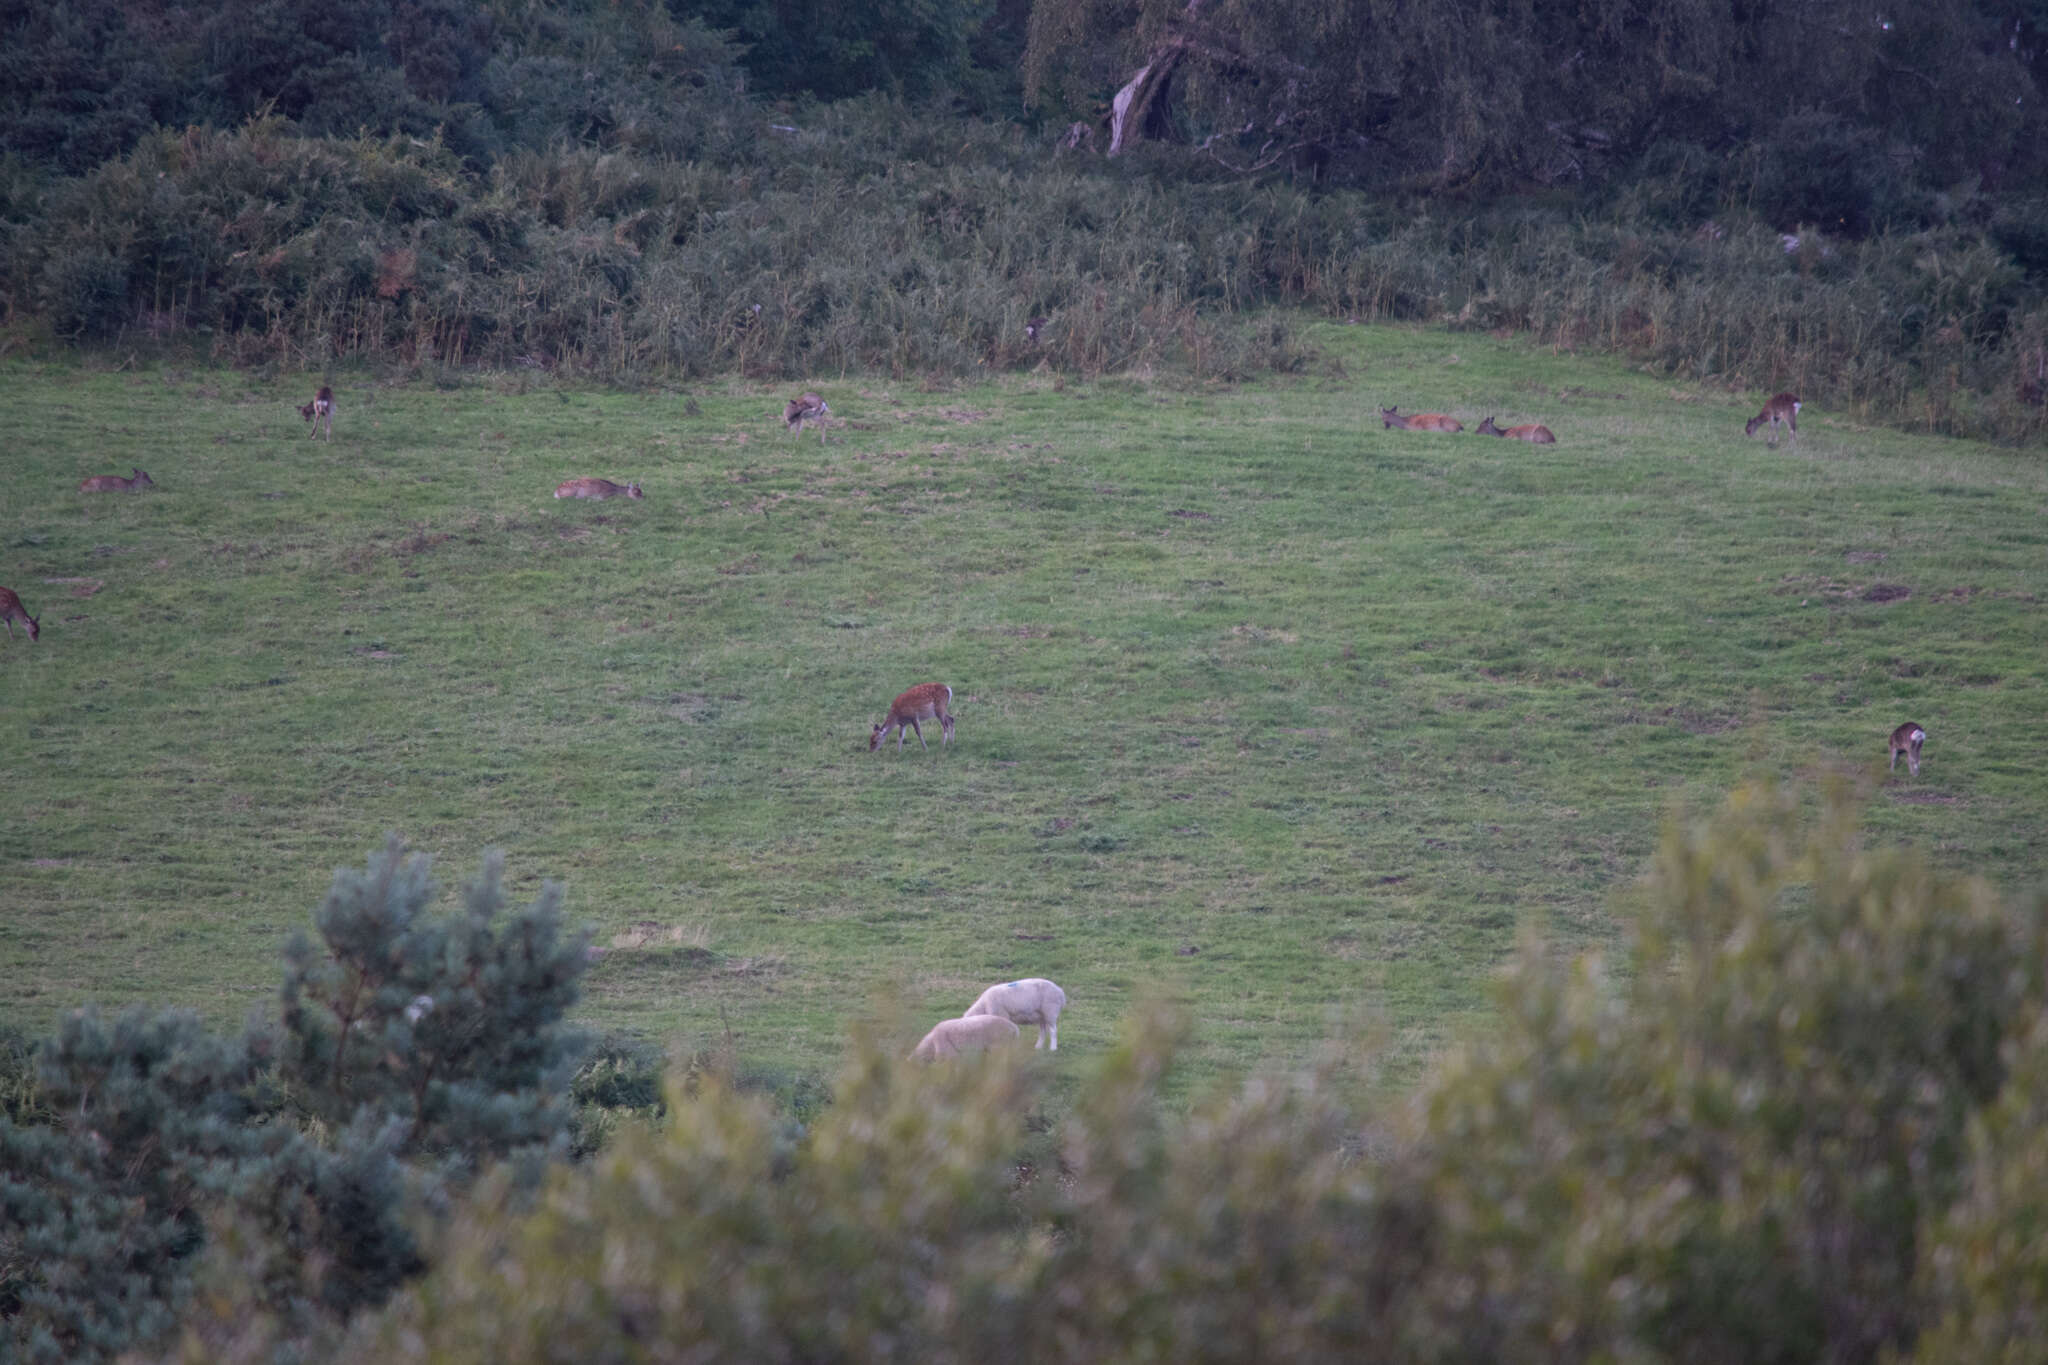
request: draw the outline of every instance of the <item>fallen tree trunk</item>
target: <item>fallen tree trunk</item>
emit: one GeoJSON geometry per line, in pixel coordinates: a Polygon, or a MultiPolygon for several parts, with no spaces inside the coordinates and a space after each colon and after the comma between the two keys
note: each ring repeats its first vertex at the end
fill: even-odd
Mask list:
{"type": "Polygon", "coordinates": [[[1124,147],[1127,137],[1133,140],[1142,132],[1144,120],[1162,105],[1162,98],[1184,49],[1178,42],[1166,46],[1124,86],[1114,96],[1110,118],[1111,137],[1108,153],[1113,156],[1124,147]]]}

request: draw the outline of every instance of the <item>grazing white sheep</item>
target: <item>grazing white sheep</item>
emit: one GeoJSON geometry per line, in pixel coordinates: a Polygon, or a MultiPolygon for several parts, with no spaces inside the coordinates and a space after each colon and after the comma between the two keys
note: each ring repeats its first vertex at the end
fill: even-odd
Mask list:
{"type": "Polygon", "coordinates": [[[916,1059],[933,1060],[982,1050],[1019,1037],[1021,1032],[1016,1024],[1007,1019],[991,1016],[947,1019],[935,1025],[913,1050],[912,1057],[916,1059]]]}
{"type": "Polygon", "coordinates": [[[1057,1020],[1067,1001],[1063,990],[1051,980],[1040,978],[1028,978],[988,987],[965,1012],[963,1018],[994,1016],[1004,1018],[1017,1025],[1037,1025],[1039,1034],[1033,1050],[1050,1045],[1049,1050],[1057,1050],[1057,1020]]]}

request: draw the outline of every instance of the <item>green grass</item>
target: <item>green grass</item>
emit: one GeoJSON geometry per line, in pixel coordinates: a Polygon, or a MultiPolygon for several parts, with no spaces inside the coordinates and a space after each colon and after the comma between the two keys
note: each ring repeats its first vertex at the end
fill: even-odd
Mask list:
{"type": "Polygon", "coordinates": [[[1044,373],[937,391],[872,378],[613,394],[504,375],[445,390],[342,375],[335,441],[311,442],[294,410],[318,380],[12,364],[0,369],[0,579],[43,615],[42,641],[0,643],[0,1022],[37,1028],[80,1000],[189,1004],[226,1023],[272,1004],[283,936],[306,922],[332,874],[397,830],[459,882],[487,846],[505,847],[513,884],[564,879],[573,916],[598,926],[584,1020],[700,1048],[730,1041],[745,1065],[788,1073],[830,1069],[852,1017],[894,986],[915,1026],[961,1010],[988,981],[1042,973],[1069,990],[1061,1058],[1099,1051],[1135,994],[1157,984],[1200,998],[1190,1076],[1300,1058],[1347,1021],[1378,1019],[1403,1075],[1486,1005],[1486,982],[1525,924],[1567,947],[1601,944],[1675,803],[1711,803],[1743,774],[1883,763],[1886,732],[1909,717],[1930,731],[1922,777],[1875,787],[1870,831],[2016,887],[2047,868],[2048,470],[2036,456],[1861,427],[1808,407],[1797,447],[1742,438],[1753,402],[1474,334],[1315,326],[1316,376],[1215,389],[1137,380],[1066,386],[1044,373]],[[867,732],[899,689],[932,678],[956,688],[957,745],[869,754],[867,732]],[[1381,430],[1377,405],[1550,425],[1557,446],[1381,430]],[[778,411],[797,386],[825,393],[839,423],[792,444],[778,411]],[[643,481],[644,502],[554,502],[555,482],[579,474],[643,481]],[[79,478],[141,465],[159,486],[136,496],[77,494],[79,478]]]}

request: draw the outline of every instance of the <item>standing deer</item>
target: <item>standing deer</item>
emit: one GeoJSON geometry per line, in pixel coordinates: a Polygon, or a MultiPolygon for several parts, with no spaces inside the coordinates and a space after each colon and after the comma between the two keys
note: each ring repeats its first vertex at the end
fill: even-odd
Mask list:
{"type": "Polygon", "coordinates": [[[1889,740],[1889,771],[1895,771],[1898,758],[1902,752],[1907,755],[1910,773],[1917,778],[1922,747],[1926,737],[1926,731],[1916,723],[1908,722],[1896,728],[1891,734],[1889,740]]]}
{"type": "Polygon", "coordinates": [[[825,441],[823,417],[830,412],[829,405],[817,394],[807,392],[789,401],[784,414],[785,423],[800,440],[802,429],[807,421],[818,426],[821,443],[825,441]]]}
{"type": "Polygon", "coordinates": [[[310,403],[299,406],[298,410],[303,418],[313,425],[309,435],[319,435],[324,423],[326,439],[331,440],[334,399],[331,388],[323,385],[310,403]]]}
{"type": "Polygon", "coordinates": [[[39,618],[30,616],[21,600],[13,590],[0,586],[0,621],[5,623],[10,640],[14,635],[14,623],[24,623],[31,643],[39,638],[39,618]]]}
{"type": "Polygon", "coordinates": [[[606,499],[622,496],[634,499],[642,499],[644,495],[636,481],[622,485],[600,478],[583,477],[567,480],[557,486],[554,492],[555,499],[606,499]]]}
{"type": "Polygon", "coordinates": [[[1428,413],[1401,417],[1393,407],[1380,409],[1384,429],[1398,427],[1409,430],[1457,433],[1463,431],[1462,424],[1455,419],[1444,414],[1428,413]]]}
{"type": "Polygon", "coordinates": [[[877,750],[892,728],[897,732],[900,753],[904,743],[906,727],[919,735],[921,746],[929,750],[923,738],[919,720],[937,718],[942,726],[942,745],[953,738],[954,720],[948,709],[953,695],[950,686],[940,683],[925,683],[908,689],[895,698],[884,722],[874,727],[871,737],[870,752],[877,750]]]}
{"type": "Polygon", "coordinates": [[[1796,416],[1802,405],[1798,397],[1790,393],[1781,392],[1769,400],[1758,415],[1748,420],[1745,430],[1745,436],[1753,436],[1756,430],[1767,422],[1772,426],[1768,442],[1771,446],[1776,444],[1778,426],[1782,423],[1790,430],[1795,446],[1797,429],[1796,416]]]}
{"type": "Polygon", "coordinates": [[[147,473],[136,468],[131,476],[103,475],[88,477],[79,486],[80,492],[134,491],[143,486],[153,486],[153,481],[147,473]]]}
{"type": "Polygon", "coordinates": [[[1476,433],[1520,440],[1537,444],[1556,444],[1556,438],[1547,427],[1535,424],[1517,425],[1504,430],[1495,425],[1493,417],[1489,416],[1476,429],[1476,433]]]}

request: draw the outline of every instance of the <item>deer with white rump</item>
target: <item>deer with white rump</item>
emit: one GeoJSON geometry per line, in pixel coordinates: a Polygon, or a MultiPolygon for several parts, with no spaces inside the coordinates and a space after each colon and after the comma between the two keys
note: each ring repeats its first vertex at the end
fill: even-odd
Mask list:
{"type": "Polygon", "coordinates": [[[331,387],[323,385],[310,403],[299,406],[298,410],[304,420],[311,424],[309,435],[321,435],[323,424],[325,438],[331,441],[334,409],[334,398],[331,387]]]}
{"type": "Polygon", "coordinates": [[[820,442],[824,441],[824,417],[831,411],[827,402],[816,393],[806,392],[798,397],[791,399],[785,409],[784,418],[786,426],[800,439],[803,427],[807,422],[816,426],[820,433],[820,442]]]}
{"type": "Polygon", "coordinates": [[[1920,764],[1921,751],[1926,737],[1926,731],[1916,723],[1908,722],[1896,728],[1891,734],[1889,740],[1889,771],[1895,771],[1898,758],[1903,753],[1908,757],[1910,774],[1917,777],[1920,764]]]}
{"type": "Polygon", "coordinates": [[[900,753],[903,747],[906,729],[918,732],[922,748],[928,749],[928,743],[923,740],[920,720],[937,719],[942,727],[942,745],[953,739],[954,719],[949,711],[953,693],[949,685],[938,683],[924,683],[907,690],[895,698],[884,722],[874,727],[871,737],[870,752],[877,750],[892,728],[897,732],[900,753]]]}
{"type": "Polygon", "coordinates": [[[1758,428],[1768,422],[1771,428],[1767,443],[1775,446],[1778,426],[1782,424],[1791,432],[1792,442],[1796,447],[1797,433],[1796,416],[1802,405],[1798,397],[1788,392],[1781,392],[1770,399],[1758,415],[1748,420],[1745,430],[1745,436],[1753,436],[1758,428]]]}

